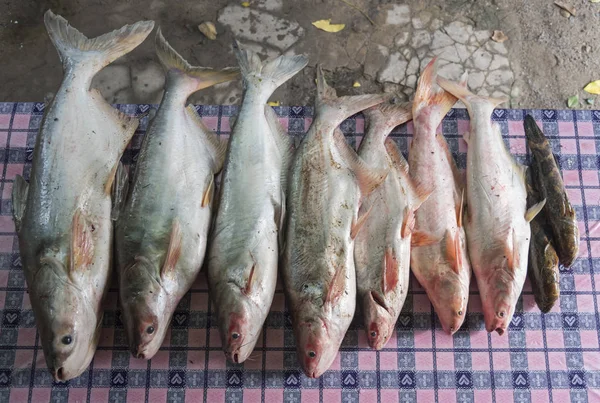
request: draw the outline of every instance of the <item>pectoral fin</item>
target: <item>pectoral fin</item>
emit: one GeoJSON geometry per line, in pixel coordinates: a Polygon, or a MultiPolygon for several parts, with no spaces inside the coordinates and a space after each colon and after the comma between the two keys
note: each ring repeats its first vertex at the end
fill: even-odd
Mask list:
{"type": "Polygon", "coordinates": [[[339,267],[336,271],[329,287],[325,301],[327,303],[335,303],[340,296],[342,295],[345,290],[345,277],[343,267],[339,267]]]}
{"type": "Polygon", "coordinates": [[[404,215],[401,230],[401,237],[404,238],[412,233],[415,223],[415,210],[410,208],[407,205],[404,210],[404,215]]]}
{"type": "Polygon", "coordinates": [[[119,162],[117,168],[115,175],[115,179],[112,185],[112,200],[111,219],[114,221],[118,220],[119,216],[121,212],[124,207],[125,203],[128,193],[129,183],[128,178],[128,174],[121,162],[119,162]]]}
{"type": "Polygon", "coordinates": [[[255,271],[257,263],[252,254],[250,252],[250,256],[253,263],[250,269],[246,283],[246,284],[243,290],[242,290],[244,294],[249,295],[252,291],[255,281],[255,271]]]}
{"type": "Polygon", "coordinates": [[[368,210],[361,215],[360,215],[356,221],[352,223],[351,232],[351,239],[355,239],[370,213],[372,208],[372,205],[368,210]]]}
{"type": "Polygon", "coordinates": [[[546,200],[547,199],[544,199],[538,203],[535,204],[528,209],[525,215],[525,218],[527,222],[531,222],[540,212],[543,208],[545,206],[546,200]]]}
{"type": "Polygon", "coordinates": [[[92,233],[95,231],[95,227],[84,214],[80,207],[75,212],[72,222],[70,265],[70,275],[71,275],[78,271],[84,270],[92,263],[94,254],[94,246],[92,233]]]}
{"type": "Polygon", "coordinates": [[[161,277],[167,276],[172,274],[175,270],[178,261],[181,255],[182,241],[182,234],[180,225],[176,219],[173,223],[168,247],[165,260],[161,272],[161,277]]]}
{"type": "Polygon", "coordinates": [[[21,175],[16,175],[15,181],[13,185],[12,196],[12,209],[13,217],[15,224],[16,231],[19,232],[21,227],[21,223],[25,209],[27,200],[28,190],[29,185],[28,184],[21,175]]]}
{"type": "Polygon", "coordinates": [[[446,253],[446,258],[448,262],[456,274],[459,274],[460,267],[462,267],[462,256],[460,252],[460,240],[458,234],[453,237],[449,229],[445,236],[446,243],[445,247],[446,253]]]}
{"type": "Polygon", "coordinates": [[[463,226],[463,222],[464,202],[464,189],[463,187],[461,194],[461,199],[460,203],[457,207],[457,223],[458,227],[462,227],[463,226]]]}
{"type": "Polygon", "coordinates": [[[385,254],[384,261],[384,275],[382,279],[383,281],[382,287],[384,295],[392,291],[397,287],[399,280],[399,266],[397,260],[396,254],[392,248],[388,247],[385,254]]]}
{"type": "Polygon", "coordinates": [[[214,176],[211,175],[210,180],[204,192],[201,204],[202,209],[203,208],[207,206],[208,206],[213,199],[214,191],[214,176]]]}

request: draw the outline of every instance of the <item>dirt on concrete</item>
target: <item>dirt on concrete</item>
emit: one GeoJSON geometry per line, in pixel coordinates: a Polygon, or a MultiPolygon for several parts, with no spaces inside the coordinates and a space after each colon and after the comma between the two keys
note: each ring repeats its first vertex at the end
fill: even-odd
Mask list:
{"type": "MultiPolygon", "coordinates": [[[[74,0],[18,1],[2,0],[0,8],[0,101],[40,101],[57,90],[63,75],[58,56],[45,31],[42,14],[50,8],[90,38],[142,19],[154,19],[172,46],[192,64],[219,68],[237,65],[230,46],[234,37],[266,58],[286,54],[307,53],[310,59],[309,66],[277,91],[271,99],[285,105],[312,104],[315,92],[314,77],[316,64],[322,64],[331,83],[341,95],[387,91],[408,99],[412,95],[418,74],[433,56],[438,56],[443,75],[455,77],[466,70],[470,73],[469,86],[479,94],[505,94],[511,96],[511,106],[523,108],[566,108],[566,99],[578,93],[581,103],[578,108],[594,108],[587,99],[600,104],[600,99],[581,90],[588,82],[600,79],[600,3],[592,3],[587,0],[569,0],[577,12],[569,17],[550,0],[447,0],[443,1],[329,0],[249,0],[249,4],[225,1],[107,0],[85,1],[74,0]],[[329,19],[347,26],[339,33],[330,33],[319,30],[312,25],[313,20],[329,19]],[[209,40],[196,28],[204,21],[213,22],[217,29],[217,40],[209,40]],[[509,37],[502,45],[490,39],[493,30],[501,30],[509,37]]],[[[110,103],[159,103],[164,79],[153,48],[153,33],[142,45],[98,74],[93,83],[110,103]]],[[[215,104],[239,103],[241,95],[241,83],[235,82],[200,92],[191,97],[192,102],[215,104]]]]}

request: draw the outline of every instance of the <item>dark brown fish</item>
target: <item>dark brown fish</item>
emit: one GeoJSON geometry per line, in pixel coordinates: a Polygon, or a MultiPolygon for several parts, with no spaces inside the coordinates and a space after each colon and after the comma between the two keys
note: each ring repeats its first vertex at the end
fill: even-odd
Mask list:
{"type": "MultiPolygon", "coordinates": [[[[550,311],[560,295],[559,278],[559,260],[555,249],[551,240],[551,229],[547,223],[544,214],[544,207],[541,214],[537,216],[530,222],[531,236],[529,251],[528,275],[531,283],[536,303],[541,311],[545,313],[550,311]]],[[[539,194],[533,186],[531,172],[527,172],[527,205],[529,207],[539,202],[539,194]]]]}
{"type": "Polygon", "coordinates": [[[554,245],[561,264],[569,268],[578,256],[579,246],[579,231],[575,211],[569,201],[559,169],[554,158],[550,144],[532,117],[528,115],[525,119],[524,125],[527,142],[532,153],[532,162],[531,166],[533,183],[535,188],[540,194],[540,199],[546,199],[546,204],[543,210],[545,218],[551,229],[554,245]]]}

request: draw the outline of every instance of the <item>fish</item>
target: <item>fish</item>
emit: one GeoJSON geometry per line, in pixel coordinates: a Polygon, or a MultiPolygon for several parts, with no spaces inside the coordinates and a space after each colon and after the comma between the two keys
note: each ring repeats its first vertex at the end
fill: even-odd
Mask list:
{"type": "MultiPolygon", "coordinates": [[[[545,209],[548,207],[545,206],[540,213],[530,222],[531,234],[531,239],[529,249],[528,274],[536,303],[542,312],[547,313],[551,310],[560,295],[559,272],[559,260],[551,238],[552,233],[544,215],[545,209]]],[[[526,179],[527,197],[527,204],[529,208],[541,200],[539,193],[535,187],[530,167],[527,171],[526,179]]]]}
{"type": "Polygon", "coordinates": [[[292,320],[299,362],[306,376],[316,378],[322,375],[331,365],[355,313],[356,303],[356,272],[354,258],[354,241],[367,215],[358,216],[360,198],[370,193],[383,182],[389,172],[370,168],[347,143],[343,134],[338,127],[345,119],[362,110],[386,101],[389,97],[385,95],[366,95],[338,97],[334,89],[328,87],[320,65],[317,69],[317,94],[314,120],[296,151],[289,175],[285,248],[282,258],[281,273],[292,320]]]}
{"type": "Polygon", "coordinates": [[[308,59],[305,55],[283,56],[263,62],[255,52],[242,48],[234,41],[234,52],[241,70],[245,90],[241,108],[232,130],[221,181],[219,200],[210,242],[208,264],[208,281],[211,297],[217,314],[219,330],[225,355],[230,362],[243,363],[253,351],[271,306],[276,286],[285,209],[288,167],[292,156],[292,140],[280,125],[277,115],[267,102],[274,91],[306,66],[308,59]]]}
{"type": "Polygon", "coordinates": [[[355,240],[354,253],[356,271],[358,302],[361,306],[367,338],[370,347],[379,350],[386,345],[393,332],[408,291],[410,271],[410,247],[415,212],[429,194],[420,194],[409,175],[409,166],[393,139],[387,137],[394,128],[410,120],[412,116],[412,107],[410,103],[396,105],[384,103],[362,111],[368,121],[368,129],[360,144],[358,154],[361,159],[372,168],[389,171],[385,181],[371,193],[361,200],[359,216],[373,210],[377,214],[369,214],[355,240]]]}
{"type": "Polygon", "coordinates": [[[94,38],[89,39],[49,9],[44,16],[45,26],[62,62],[64,75],[60,88],[46,109],[35,144],[29,184],[18,175],[13,186],[12,200],[13,216],[18,236],[21,260],[36,324],[48,370],[56,381],[65,381],[77,377],[87,368],[93,357],[99,340],[103,317],[102,302],[110,285],[113,233],[113,223],[111,218],[113,188],[124,186],[117,174],[121,156],[139,124],[139,120],[123,114],[110,106],[97,90],[91,89],[92,77],[105,66],[134,49],[149,35],[155,24],[151,21],[142,21],[94,38]]]}
{"type": "Polygon", "coordinates": [[[569,200],[564,183],[549,142],[532,117],[527,115],[524,121],[524,125],[527,142],[532,154],[532,179],[540,194],[540,198],[546,199],[546,206],[543,210],[543,214],[551,229],[553,242],[561,264],[566,267],[570,267],[576,259],[579,253],[579,245],[580,237],[576,213],[569,200]]]}
{"type": "Polygon", "coordinates": [[[414,184],[431,194],[416,212],[414,228],[411,239],[411,269],[417,280],[424,288],[446,333],[453,334],[463,325],[466,316],[471,275],[471,268],[467,248],[465,228],[463,220],[465,187],[464,180],[456,165],[445,138],[437,129],[457,98],[437,86],[436,60],[434,58],[426,67],[420,76],[413,104],[413,116],[414,132],[408,155],[409,172],[414,184]]]}
{"type": "Polygon", "coordinates": [[[470,131],[464,134],[464,138],[468,145],[466,173],[466,205],[465,222],[469,255],[481,298],[486,331],[491,332],[495,331],[500,335],[504,334],[511,321],[526,278],[528,263],[528,253],[531,234],[530,223],[543,207],[545,200],[527,208],[525,176],[526,167],[517,162],[505,146],[499,126],[491,121],[491,116],[495,107],[507,101],[507,97],[499,98],[491,98],[474,95],[465,87],[439,77],[438,82],[440,86],[460,99],[466,106],[471,119],[470,131]]]}
{"type": "Polygon", "coordinates": [[[172,48],[158,28],[155,41],[156,53],[166,72],[166,87],[160,106],[145,135],[137,161],[133,182],[116,219],[116,252],[119,277],[119,293],[122,310],[122,317],[132,356],[143,359],[151,359],[160,348],[178,303],[192,285],[202,267],[214,208],[215,177],[220,171],[225,160],[226,144],[204,125],[193,105],[185,106],[189,96],[199,90],[238,78],[238,69],[228,68],[221,70],[192,66],[172,48]]]}

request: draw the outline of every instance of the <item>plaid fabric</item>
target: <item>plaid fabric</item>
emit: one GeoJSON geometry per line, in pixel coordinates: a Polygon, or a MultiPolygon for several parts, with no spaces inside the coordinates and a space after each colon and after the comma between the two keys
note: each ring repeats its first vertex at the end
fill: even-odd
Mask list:
{"type": "MultiPolygon", "coordinates": [[[[44,103],[0,103],[0,159],[3,165],[0,186],[0,401],[68,402],[91,401],[139,402],[225,401],[232,402],[324,402],[331,403],[439,401],[444,402],[494,401],[498,402],[561,401],[600,402],[599,299],[596,282],[600,282],[600,111],[495,110],[493,118],[501,127],[507,144],[520,161],[528,163],[522,123],[524,115],[531,112],[552,142],[564,175],[568,193],[580,219],[581,240],[580,259],[569,269],[561,270],[561,299],[550,313],[542,315],[535,305],[528,282],[506,335],[488,334],[484,329],[480,300],[474,281],[465,326],[452,337],[444,333],[422,288],[414,279],[394,335],[384,350],[376,353],[368,348],[365,333],[357,319],[350,329],[331,369],[319,379],[307,379],[298,367],[290,319],[286,310],[283,291],[279,285],[265,329],[250,359],[242,366],[225,362],[203,272],[180,304],[160,352],[149,362],[132,358],[126,346],[125,333],[119,315],[117,287],[113,284],[107,299],[103,333],[94,361],[83,375],[66,383],[54,383],[45,365],[22,272],[11,214],[11,190],[16,173],[28,178],[35,138],[42,118],[44,103]]],[[[470,127],[466,110],[451,110],[441,126],[459,166],[464,169],[466,145],[460,137],[470,127]]],[[[293,136],[301,136],[310,125],[313,109],[308,107],[275,108],[285,126],[293,136]]],[[[199,106],[198,110],[207,126],[225,137],[230,132],[229,117],[237,111],[237,107],[199,106]]],[[[344,122],[341,129],[356,147],[364,130],[364,119],[360,115],[344,122]]],[[[148,118],[144,119],[123,160],[128,164],[135,163],[148,118]]],[[[411,122],[396,129],[392,135],[405,153],[413,128],[411,122]]],[[[155,105],[121,105],[118,109],[129,114],[145,114],[155,105]]]]}

